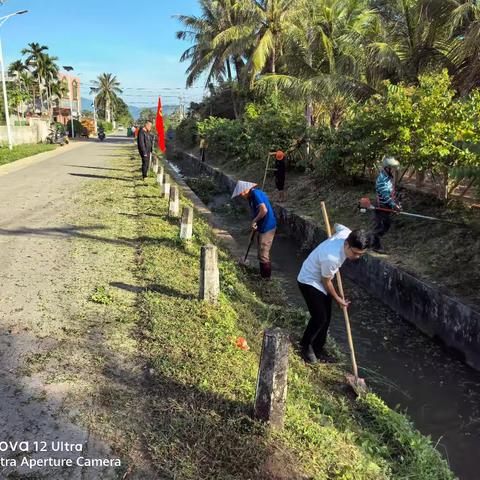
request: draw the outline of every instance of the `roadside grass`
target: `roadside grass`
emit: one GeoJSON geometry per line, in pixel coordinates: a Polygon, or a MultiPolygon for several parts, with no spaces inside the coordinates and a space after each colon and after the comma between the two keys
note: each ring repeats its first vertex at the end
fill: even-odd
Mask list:
{"type": "Polygon", "coordinates": [[[217,306],[198,301],[199,255],[201,244],[217,243],[209,226],[198,215],[194,221],[194,238],[186,243],[179,240],[179,220],[167,217],[167,200],[159,198],[157,184],[151,177],[146,184],[140,181],[130,158],[131,147],[122,149],[112,164],[127,181],[101,180],[89,183],[74,201],[76,205],[76,223],[89,231],[73,240],[72,281],[58,297],[65,310],[62,323],[43,326],[55,340],[49,353],[25,359],[33,374],[43,375],[51,389],[63,387],[67,392],[63,408],[66,415],[88,428],[92,436],[112,445],[112,451],[123,458],[126,465],[118,472],[119,478],[198,480],[297,480],[304,479],[373,480],[401,479],[450,480],[454,477],[429,440],[414,430],[406,417],[387,408],[374,394],[357,401],[346,388],[342,367],[333,363],[307,368],[292,349],[289,360],[289,383],[285,430],[269,435],[264,426],[251,418],[263,329],[273,325],[299,331],[307,319],[302,309],[289,307],[279,286],[259,287],[257,278],[248,270],[240,269],[223,249],[219,250],[221,293],[217,306]],[[246,337],[251,350],[239,350],[234,343],[238,336],[246,337]]]}
{"type": "MultiPolygon", "coordinates": [[[[480,268],[473,268],[480,264],[480,215],[478,211],[469,210],[457,202],[447,209],[437,200],[426,194],[404,190],[403,209],[407,211],[441,218],[455,222],[464,223],[464,226],[425,220],[396,216],[392,228],[385,237],[384,243],[389,255],[384,257],[385,261],[400,267],[415,276],[450,289],[459,297],[480,306],[480,268]]],[[[375,200],[375,189],[373,183],[367,181],[350,184],[338,183],[335,178],[318,180],[311,176],[288,170],[286,184],[286,207],[303,216],[323,225],[322,215],[319,206],[322,200],[326,202],[331,221],[342,223],[352,228],[372,228],[373,217],[372,213],[360,214],[357,207],[360,198],[365,197],[375,200]]],[[[208,162],[229,174],[250,181],[262,182],[265,166],[241,164],[237,161],[223,161],[210,157],[208,162]]],[[[265,190],[275,202],[278,198],[272,175],[268,175],[265,190]]]]}
{"type": "Polygon", "coordinates": [[[40,144],[25,144],[23,145],[19,145],[13,146],[13,150],[9,150],[8,146],[4,145],[0,147],[0,165],[3,165],[24,158],[41,153],[48,151],[54,150],[58,145],[40,144]]]}

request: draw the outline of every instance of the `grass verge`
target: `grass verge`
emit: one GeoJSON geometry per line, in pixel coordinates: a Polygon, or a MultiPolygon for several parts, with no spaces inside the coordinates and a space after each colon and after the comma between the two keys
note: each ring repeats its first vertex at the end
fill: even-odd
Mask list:
{"type": "Polygon", "coordinates": [[[167,201],[159,198],[157,184],[151,177],[146,184],[135,178],[129,156],[130,147],[110,163],[119,179],[90,183],[76,200],[77,224],[89,235],[81,235],[74,241],[73,271],[78,272],[64,294],[70,310],[56,332],[50,332],[57,341],[46,357],[31,359],[32,373],[42,372],[51,385],[67,385],[69,392],[64,409],[94,435],[108,443],[126,462],[119,478],[159,478],[185,480],[307,479],[376,480],[398,479],[449,480],[454,477],[429,440],[416,432],[406,417],[387,408],[374,394],[357,401],[346,389],[340,366],[328,363],[308,369],[292,350],[290,355],[288,399],[285,430],[269,436],[262,425],[250,419],[263,332],[267,326],[277,325],[296,333],[303,328],[306,313],[285,304],[277,284],[259,287],[257,279],[236,264],[224,251],[220,249],[221,293],[218,305],[210,305],[197,300],[200,245],[217,242],[208,224],[195,217],[193,241],[180,242],[178,220],[167,217],[167,201]],[[251,348],[248,352],[235,347],[235,338],[245,336],[251,348]],[[265,302],[264,298],[276,298],[274,303],[265,302]]]}
{"type": "Polygon", "coordinates": [[[55,149],[58,145],[40,144],[25,144],[23,145],[18,145],[14,146],[12,150],[9,150],[8,146],[2,146],[0,149],[0,165],[3,165],[24,158],[41,153],[55,149]]]}

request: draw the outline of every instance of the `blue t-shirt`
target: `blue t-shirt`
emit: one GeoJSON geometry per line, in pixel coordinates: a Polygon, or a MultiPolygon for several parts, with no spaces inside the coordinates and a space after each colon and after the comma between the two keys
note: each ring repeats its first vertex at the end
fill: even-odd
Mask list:
{"type": "Polygon", "coordinates": [[[255,218],[259,211],[259,205],[263,203],[267,209],[267,214],[257,223],[258,231],[261,233],[265,233],[275,228],[276,228],[276,219],[274,211],[266,194],[261,190],[255,188],[251,190],[251,194],[249,199],[249,203],[251,208],[252,218],[255,218]]]}

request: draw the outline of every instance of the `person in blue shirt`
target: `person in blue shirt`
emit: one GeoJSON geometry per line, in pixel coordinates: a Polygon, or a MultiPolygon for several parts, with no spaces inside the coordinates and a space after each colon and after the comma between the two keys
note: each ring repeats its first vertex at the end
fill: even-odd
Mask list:
{"type": "Polygon", "coordinates": [[[248,200],[250,206],[252,219],[251,226],[252,230],[258,232],[258,255],[261,278],[270,279],[272,270],[270,258],[270,252],[273,242],[277,225],[275,213],[265,192],[259,189],[255,183],[242,181],[238,181],[231,198],[239,196],[248,200]]]}
{"type": "MultiPolygon", "coordinates": [[[[394,182],[394,170],[399,168],[399,163],[395,158],[387,156],[383,160],[383,168],[376,181],[377,207],[389,209],[393,211],[400,211],[401,207],[397,198],[394,182]]],[[[391,226],[393,213],[376,210],[374,216],[373,239],[373,250],[381,255],[386,253],[381,243],[381,238],[387,233],[391,226]]]]}

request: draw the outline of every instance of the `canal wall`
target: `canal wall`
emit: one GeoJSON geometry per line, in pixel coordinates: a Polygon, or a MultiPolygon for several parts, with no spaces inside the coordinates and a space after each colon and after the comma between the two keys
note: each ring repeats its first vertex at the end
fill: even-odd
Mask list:
{"type": "MultiPolygon", "coordinates": [[[[463,302],[444,289],[429,284],[378,257],[367,254],[358,262],[345,262],[342,270],[350,279],[387,305],[404,319],[413,324],[429,337],[440,341],[448,348],[456,352],[468,364],[480,372],[480,312],[463,302]]],[[[326,233],[311,220],[281,206],[273,204],[281,229],[297,242],[299,248],[309,250],[326,238],[326,233]]],[[[229,193],[234,190],[236,179],[201,161],[190,153],[170,151],[169,158],[173,159],[181,168],[182,164],[191,171],[208,176],[222,189],[229,193]]]]}

